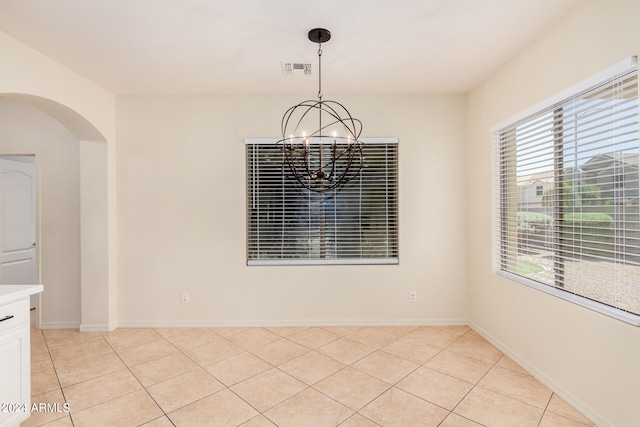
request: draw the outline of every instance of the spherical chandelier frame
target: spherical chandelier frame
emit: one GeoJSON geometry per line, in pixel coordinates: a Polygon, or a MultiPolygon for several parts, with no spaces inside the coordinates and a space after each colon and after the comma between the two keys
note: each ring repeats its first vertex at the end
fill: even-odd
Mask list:
{"type": "Polygon", "coordinates": [[[312,41],[319,43],[318,54],[318,100],[306,100],[288,109],[283,116],[281,124],[282,137],[277,143],[283,154],[282,172],[284,176],[295,181],[303,187],[313,192],[322,193],[339,189],[350,181],[358,177],[363,167],[362,143],[360,139],[362,131],[362,124],[360,120],[353,117],[344,105],[336,101],[322,99],[321,70],[321,44],[329,40],[331,36],[328,30],[319,28],[309,31],[308,37],[312,41]],[[303,131],[305,120],[312,119],[317,112],[317,129],[307,134],[303,131]]]}

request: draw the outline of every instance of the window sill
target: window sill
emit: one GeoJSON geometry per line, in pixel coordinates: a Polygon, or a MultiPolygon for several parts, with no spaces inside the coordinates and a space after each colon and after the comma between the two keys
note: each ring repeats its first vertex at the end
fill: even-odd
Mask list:
{"type": "Polygon", "coordinates": [[[278,260],[247,260],[247,266],[303,266],[326,265],[396,265],[399,263],[398,258],[354,258],[352,259],[326,259],[322,260],[300,259],[278,260]]]}

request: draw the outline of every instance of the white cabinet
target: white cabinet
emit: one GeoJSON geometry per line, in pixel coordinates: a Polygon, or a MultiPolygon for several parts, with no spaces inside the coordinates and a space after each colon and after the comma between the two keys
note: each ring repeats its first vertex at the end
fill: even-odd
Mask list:
{"type": "Polygon", "coordinates": [[[12,427],[17,426],[29,416],[31,403],[30,398],[31,393],[30,374],[30,311],[29,296],[42,290],[42,285],[0,285],[0,427],[12,427]]]}

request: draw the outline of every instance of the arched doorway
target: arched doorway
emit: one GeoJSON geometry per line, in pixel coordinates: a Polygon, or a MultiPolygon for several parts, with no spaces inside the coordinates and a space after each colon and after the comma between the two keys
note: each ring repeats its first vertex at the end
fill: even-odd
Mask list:
{"type": "Polygon", "coordinates": [[[38,202],[38,232],[39,236],[38,255],[40,263],[39,281],[45,285],[45,292],[39,296],[38,326],[45,328],[78,328],[84,331],[111,330],[115,325],[112,313],[109,274],[108,195],[107,140],[86,118],[69,108],[50,99],[24,94],[0,94],[0,102],[7,113],[0,120],[10,120],[0,141],[0,155],[32,155],[36,157],[39,185],[38,202]],[[57,149],[47,146],[47,141],[57,144],[57,149]],[[57,251],[70,251],[66,255],[57,251]],[[77,200],[72,194],[77,191],[77,200]]]}

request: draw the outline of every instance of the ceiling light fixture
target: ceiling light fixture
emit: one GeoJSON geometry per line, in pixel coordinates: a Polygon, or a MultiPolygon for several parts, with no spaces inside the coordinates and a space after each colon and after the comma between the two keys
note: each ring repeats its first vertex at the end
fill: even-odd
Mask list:
{"type": "Polygon", "coordinates": [[[327,29],[317,28],[308,32],[308,39],[318,44],[318,89],[317,100],[306,100],[288,109],[283,116],[281,124],[282,138],[277,143],[283,154],[283,175],[295,180],[303,187],[313,192],[322,193],[340,188],[350,181],[358,177],[363,166],[362,144],[359,139],[362,131],[362,121],[352,117],[348,110],[339,102],[323,99],[321,73],[322,44],[330,40],[331,34],[327,29]],[[307,131],[318,126],[315,131],[307,131]]]}

